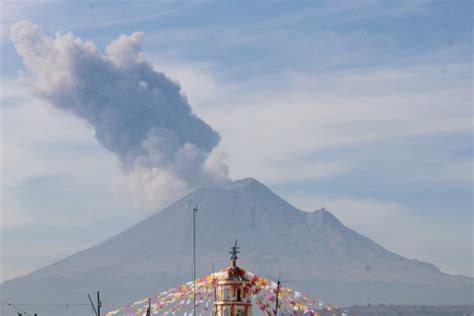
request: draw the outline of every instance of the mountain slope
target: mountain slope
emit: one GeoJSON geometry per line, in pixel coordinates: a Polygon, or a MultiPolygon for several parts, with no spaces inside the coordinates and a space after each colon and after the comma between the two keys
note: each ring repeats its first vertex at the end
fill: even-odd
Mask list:
{"type": "Polygon", "coordinates": [[[298,280],[293,286],[339,305],[362,303],[435,304],[457,304],[470,302],[474,282],[469,278],[444,274],[431,264],[404,258],[387,250],[365,237],[346,227],[330,213],[323,209],[312,212],[304,212],[293,207],[255,179],[238,180],[222,188],[201,188],[125,231],[97,245],[38,271],[19,278],[4,282],[0,287],[3,298],[18,302],[18,297],[31,302],[77,301],[87,299],[86,295],[100,288],[104,297],[104,304],[109,307],[126,304],[138,298],[153,294],[192,278],[192,208],[197,204],[199,208],[197,216],[197,275],[211,274],[212,261],[217,269],[228,265],[228,250],[234,239],[238,239],[241,246],[240,265],[259,274],[276,274],[280,271],[285,273],[285,278],[298,280]]]}

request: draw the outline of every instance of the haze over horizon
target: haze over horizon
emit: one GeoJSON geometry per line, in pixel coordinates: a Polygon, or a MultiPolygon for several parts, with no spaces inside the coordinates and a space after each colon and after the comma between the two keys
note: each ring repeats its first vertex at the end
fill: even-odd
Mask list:
{"type": "Polygon", "coordinates": [[[1,78],[2,152],[1,281],[23,275],[93,245],[129,227],[197,187],[248,177],[259,179],[298,208],[308,211],[325,207],[352,228],[397,254],[436,264],[443,272],[473,276],[472,152],[472,5],[471,1],[445,2],[405,1],[394,3],[368,2],[260,3],[248,4],[200,2],[174,3],[129,2],[116,7],[112,2],[69,3],[53,2],[26,3],[5,1],[1,3],[1,78]]]}

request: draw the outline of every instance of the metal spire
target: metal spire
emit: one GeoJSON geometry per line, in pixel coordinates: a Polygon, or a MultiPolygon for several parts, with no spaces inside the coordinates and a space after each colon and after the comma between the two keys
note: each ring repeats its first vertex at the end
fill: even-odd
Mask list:
{"type": "Polygon", "coordinates": [[[231,258],[232,266],[234,267],[236,266],[236,262],[238,258],[237,255],[240,252],[237,250],[241,248],[237,246],[237,240],[235,240],[235,244],[234,245],[231,249],[233,249],[228,253],[231,254],[231,258]]]}

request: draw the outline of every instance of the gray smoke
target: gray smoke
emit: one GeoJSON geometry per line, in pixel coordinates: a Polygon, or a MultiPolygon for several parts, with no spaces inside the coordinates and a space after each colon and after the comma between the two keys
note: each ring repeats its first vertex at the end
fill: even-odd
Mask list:
{"type": "Polygon", "coordinates": [[[228,180],[228,168],[222,161],[222,156],[215,149],[220,140],[219,134],[194,114],[179,85],[171,80],[163,73],[154,70],[152,64],[147,62],[142,52],[143,33],[134,33],[129,36],[123,35],[109,44],[102,54],[93,43],[81,40],[70,33],[58,33],[53,37],[42,36],[37,26],[27,21],[20,21],[11,27],[11,38],[29,73],[29,80],[36,94],[52,105],[85,120],[94,128],[96,140],[117,156],[126,175],[126,186],[137,192],[146,200],[154,202],[163,202],[197,186],[222,182],[228,180]]]}

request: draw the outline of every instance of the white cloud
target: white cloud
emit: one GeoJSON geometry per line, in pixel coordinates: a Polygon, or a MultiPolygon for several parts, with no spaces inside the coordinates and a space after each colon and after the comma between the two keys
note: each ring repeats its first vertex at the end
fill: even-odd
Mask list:
{"type": "MultiPolygon", "coordinates": [[[[9,82],[4,87],[1,98],[1,102],[14,102],[12,106],[4,105],[1,110],[2,120],[1,129],[2,133],[1,152],[1,160],[2,186],[11,187],[21,184],[25,179],[36,176],[49,175],[65,175],[77,172],[78,168],[82,171],[88,170],[103,162],[99,159],[82,159],[86,157],[74,157],[77,153],[64,150],[74,148],[95,148],[97,153],[104,153],[94,141],[93,136],[93,130],[81,121],[71,116],[50,108],[27,93],[24,87],[14,79],[3,78],[1,82],[9,82]],[[68,159],[84,161],[72,168],[68,159]],[[51,152],[52,146],[56,146],[57,152],[51,152]]],[[[106,153],[104,157],[110,158],[106,153]]]]}
{"type": "MultiPolygon", "coordinates": [[[[21,209],[20,204],[18,200],[12,197],[8,197],[2,194],[0,224],[0,232],[4,232],[4,231],[18,228],[22,228],[26,227],[34,222],[32,215],[28,213],[21,209]]],[[[0,235],[0,241],[1,239],[1,233],[0,235]]]]}
{"type": "MultiPolygon", "coordinates": [[[[467,132],[471,129],[470,88],[463,78],[471,71],[469,65],[453,64],[422,66],[415,65],[396,68],[367,68],[314,75],[287,73],[273,80],[271,84],[250,79],[239,84],[217,79],[212,68],[185,62],[180,71],[174,70],[172,66],[168,67],[172,78],[181,82],[191,101],[199,100],[197,108],[201,116],[217,128],[222,136],[221,146],[229,155],[229,163],[232,167],[231,173],[234,178],[254,176],[271,184],[337,175],[356,167],[360,161],[371,157],[339,156],[330,161],[321,157],[326,151],[337,150],[355,146],[373,147],[403,140],[449,133],[467,132]],[[442,69],[450,69],[449,75],[444,74],[442,69]],[[202,94],[202,90],[213,91],[209,93],[202,94]]],[[[465,183],[466,178],[460,171],[455,173],[463,177],[451,180],[465,183]]],[[[466,170],[464,166],[451,168],[466,170]]]]}

